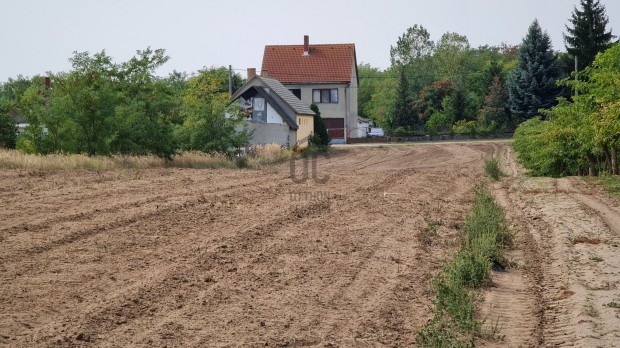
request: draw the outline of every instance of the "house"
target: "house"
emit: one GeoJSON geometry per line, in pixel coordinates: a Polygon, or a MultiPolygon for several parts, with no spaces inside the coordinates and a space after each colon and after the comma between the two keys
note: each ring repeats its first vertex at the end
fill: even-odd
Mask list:
{"type": "Polygon", "coordinates": [[[357,69],[356,53],[354,44],[309,44],[309,36],[305,35],[303,45],[265,45],[261,75],[278,80],[305,104],[309,106],[313,102],[318,106],[333,143],[345,143],[348,137],[366,137],[365,131],[358,129],[358,122],[357,91],[359,83],[357,69]]]}
{"type": "Polygon", "coordinates": [[[253,132],[251,144],[256,145],[276,144],[289,147],[308,147],[308,140],[314,129],[314,118],[315,114],[308,106],[303,103],[287,88],[277,80],[256,75],[255,69],[248,69],[248,78],[246,83],[231,96],[232,103],[237,102],[249,128],[253,132]]]}

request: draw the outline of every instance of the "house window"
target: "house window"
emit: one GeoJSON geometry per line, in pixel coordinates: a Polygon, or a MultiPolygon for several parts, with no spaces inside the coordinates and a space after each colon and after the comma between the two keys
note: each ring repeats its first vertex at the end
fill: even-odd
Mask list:
{"type": "Polygon", "coordinates": [[[297,98],[301,100],[301,89],[290,89],[290,90],[297,98]]]}
{"type": "Polygon", "coordinates": [[[338,89],[313,89],[313,102],[316,103],[338,103],[338,89]]]}

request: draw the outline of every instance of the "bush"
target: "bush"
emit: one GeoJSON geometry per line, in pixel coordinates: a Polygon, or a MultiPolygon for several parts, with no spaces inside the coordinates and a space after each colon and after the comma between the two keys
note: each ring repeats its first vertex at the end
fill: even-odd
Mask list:
{"type": "Polygon", "coordinates": [[[469,121],[461,120],[456,122],[455,122],[453,126],[452,127],[452,131],[456,134],[475,136],[477,132],[477,125],[476,121],[469,121]]]}
{"type": "Polygon", "coordinates": [[[434,112],[426,123],[426,128],[429,135],[433,136],[439,134],[451,133],[452,118],[445,113],[441,112],[434,112]]]}
{"type": "Polygon", "coordinates": [[[327,129],[321,116],[320,110],[316,104],[312,103],[310,109],[315,112],[314,119],[314,126],[313,133],[309,139],[309,144],[311,144],[320,147],[324,146],[328,146],[331,140],[331,139],[327,131],[327,129]]]}

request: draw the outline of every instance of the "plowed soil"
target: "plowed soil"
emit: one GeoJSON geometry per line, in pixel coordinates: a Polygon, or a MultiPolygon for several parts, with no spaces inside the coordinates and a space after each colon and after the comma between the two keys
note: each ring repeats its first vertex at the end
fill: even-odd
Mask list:
{"type": "MultiPolygon", "coordinates": [[[[317,158],[316,179],[328,179],[324,184],[313,181],[310,163],[308,180],[297,184],[291,179],[289,162],[262,170],[192,170],[170,169],[44,172],[0,171],[0,346],[88,346],[107,347],[138,346],[266,347],[281,346],[354,347],[411,346],[420,327],[431,317],[430,278],[458,245],[457,232],[470,208],[474,185],[483,174],[483,158],[499,153],[500,145],[487,143],[360,148],[338,150],[327,158],[317,158]],[[422,236],[430,221],[438,224],[437,236],[430,240],[422,236]]],[[[301,178],[303,162],[298,160],[296,179],[301,178]]]]}
{"type": "Polygon", "coordinates": [[[620,244],[620,209],[616,200],[578,178],[527,178],[506,142],[348,148],[318,159],[308,164],[308,179],[302,180],[303,161],[297,161],[293,178],[289,162],[259,170],[204,170],[172,169],[33,172],[13,170],[0,171],[0,345],[15,347],[121,347],[128,346],[183,347],[413,347],[417,332],[432,316],[430,280],[459,246],[458,232],[471,208],[474,186],[483,178],[483,158],[500,157],[507,176],[491,186],[515,233],[515,247],[505,252],[510,264],[506,272],[492,272],[491,283],[482,290],[478,316],[485,324],[476,345],[496,347],[611,347],[620,342],[620,244]]]}

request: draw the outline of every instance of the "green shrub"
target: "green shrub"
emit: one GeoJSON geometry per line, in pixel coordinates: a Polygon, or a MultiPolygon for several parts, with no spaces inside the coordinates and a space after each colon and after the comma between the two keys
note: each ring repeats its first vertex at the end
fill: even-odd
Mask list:
{"type": "Polygon", "coordinates": [[[489,177],[496,181],[498,180],[504,175],[500,167],[499,160],[495,158],[490,158],[492,159],[485,160],[485,171],[489,177]]]}
{"type": "Polygon", "coordinates": [[[477,125],[476,121],[469,121],[461,120],[456,122],[455,122],[453,126],[452,127],[452,131],[456,134],[475,136],[477,132],[477,125]]]}

